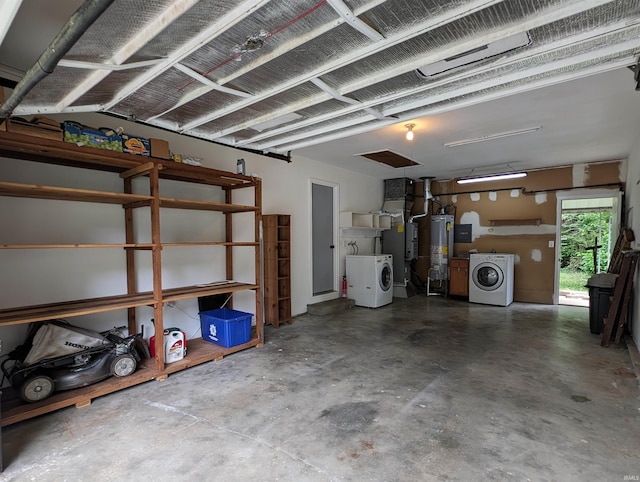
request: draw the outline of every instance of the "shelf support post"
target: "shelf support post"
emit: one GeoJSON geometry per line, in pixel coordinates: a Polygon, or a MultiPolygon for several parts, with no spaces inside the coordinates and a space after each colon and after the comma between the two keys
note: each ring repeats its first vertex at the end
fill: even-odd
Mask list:
{"type": "Polygon", "coordinates": [[[158,163],[154,163],[153,169],[149,170],[150,194],[153,199],[151,205],[151,218],[152,256],[153,287],[154,303],[154,316],[155,350],[156,366],[159,371],[164,371],[164,360],[163,356],[164,352],[163,343],[163,314],[162,291],[162,281],[161,276],[162,270],[161,251],[162,249],[160,235],[160,206],[159,183],[159,172],[158,163]]]}

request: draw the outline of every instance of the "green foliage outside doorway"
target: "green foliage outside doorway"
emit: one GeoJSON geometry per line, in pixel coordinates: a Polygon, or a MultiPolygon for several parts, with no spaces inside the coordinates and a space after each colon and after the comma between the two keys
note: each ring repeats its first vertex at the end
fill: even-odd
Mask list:
{"type": "Polygon", "coordinates": [[[598,272],[606,272],[609,263],[611,222],[612,210],[588,211],[563,211],[562,216],[561,240],[560,281],[560,290],[587,291],[586,283],[590,276],[598,272]],[[597,245],[602,247],[597,249],[595,264],[593,247],[597,245]]]}

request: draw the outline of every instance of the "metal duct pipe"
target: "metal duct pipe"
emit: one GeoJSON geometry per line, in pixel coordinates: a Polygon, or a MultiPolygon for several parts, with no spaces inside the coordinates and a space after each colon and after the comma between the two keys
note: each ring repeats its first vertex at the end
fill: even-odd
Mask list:
{"type": "Polygon", "coordinates": [[[58,63],[82,35],[108,7],[112,4],[114,0],[86,0],[73,14],[59,33],[41,55],[37,61],[27,72],[17,85],[7,100],[0,108],[0,119],[8,118],[26,96],[43,78],[52,73],[58,63]]]}
{"type": "Polygon", "coordinates": [[[431,192],[431,181],[435,177],[422,177],[419,179],[423,180],[424,204],[423,209],[423,213],[409,217],[409,221],[410,223],[414,221],[414,219],[425,217],[429,214],[428,205],[429,200],[433,199],[433,196],[431,192]]]}

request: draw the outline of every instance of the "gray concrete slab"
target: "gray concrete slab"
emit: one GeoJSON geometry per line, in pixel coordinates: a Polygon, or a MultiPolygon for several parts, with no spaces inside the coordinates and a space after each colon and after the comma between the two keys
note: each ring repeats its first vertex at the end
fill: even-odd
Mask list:
{"type": "Polygon", "coordinates": [[[515,303],[507,308],[479,305],[436,297],[415,296],[378,309],[357,308],[325,317],[304,315],[278,329],[267,327],[265,347],[242,352],[171,376],[164,382],[152,382],[100,398],[84,409],[70,408],[4,428],[5,469],[2,480],[75,481],[149,480],[300,481],[565,480],[619,480],[640,475],[640,456],[637,445],[640,431],[639,385],[626,347],[599,347],[599,337],[589,333],[588,308],[515,303]]]}
{"type": "Polygon", "coordinates": [[[355,300],[346,298],[337,298],[339,299],[330,300],[307,305],[307,315],[326,316],[336,314],[340,312],[349,310],[355,307],[355,300]]]}

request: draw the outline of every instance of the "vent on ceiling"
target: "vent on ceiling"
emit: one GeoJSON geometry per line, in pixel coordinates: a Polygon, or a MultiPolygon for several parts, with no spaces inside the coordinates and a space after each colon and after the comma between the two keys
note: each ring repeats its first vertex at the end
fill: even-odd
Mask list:
{"type": "Polygon", "coordinates": [[[416,162],[390,150],[384,150],[368,153],[356,154],[357,156],[361,156],[366,158],[386,165],[395,168],[400,168],[418,165],[416,162]]]}
{"type": "Polygon", "coordinates": [[[531,41],[528,32],[522,32],[468,51],[445,59],[423,67],[416,69],[416,73],[422,78],[430,78],[439,74],[461,67],[466,66],[493,57],[497,56],[516,49],[530,45],[531,41]]]}

